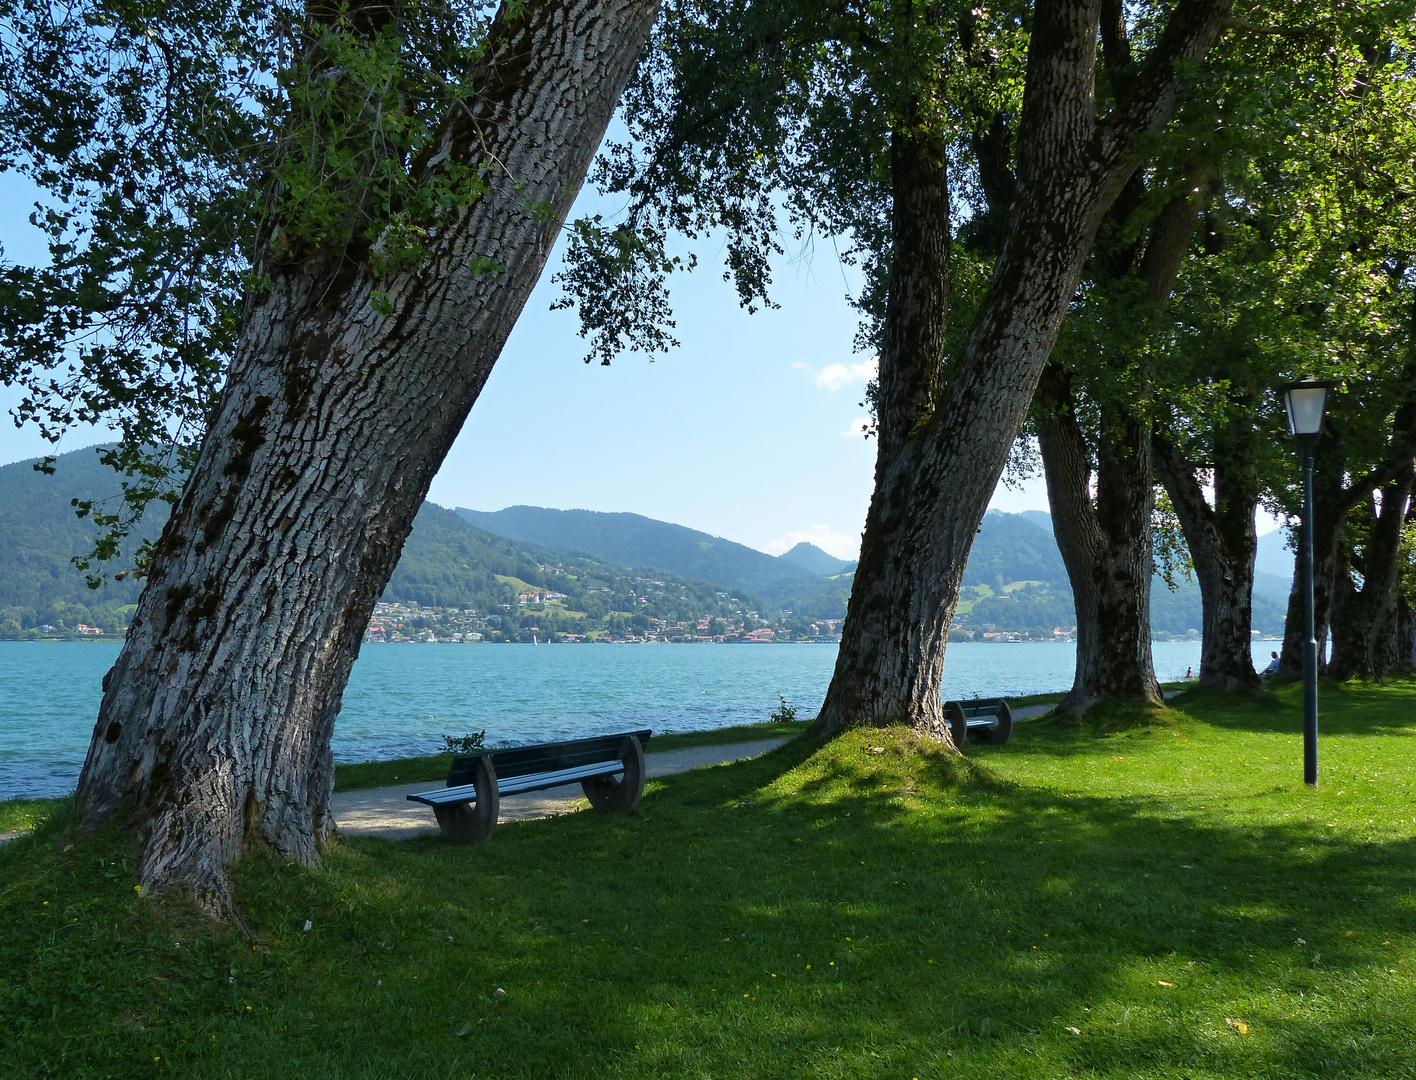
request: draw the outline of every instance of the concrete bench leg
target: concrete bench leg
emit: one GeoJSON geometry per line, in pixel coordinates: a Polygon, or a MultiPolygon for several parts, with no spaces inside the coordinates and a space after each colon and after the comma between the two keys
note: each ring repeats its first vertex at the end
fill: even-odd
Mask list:
{"type": "Polygon", "coordinates": [[[476,764],[472,782],[477,794],[475,805],[468,803],[439,805],[434,807],[435,815],[443,834],[455,842],[463,843],[482,842],[489,840],[495,831],[499,814],[499,791],[495,773],[488,758],[482,757],[476,764]]]}
{"type": "Polygon", "coordinates": [[[950,734],[955,747],[961,752],[968,735],[967,722],[962,709],[957,702],[951,702],[948,706],[947,722],[949,726],[950,734]]]}
{"type": "Polygon", "coordinates": [[[997,745],[1006,744],[1011,737],[1012,725],[1011,713],[1006,704],[999,708],[996,718],[996,723],[994,727],[974,728],[969,730],[969,738],[977,743],[997,745]]]}
{"type": "Polygon", "coordinates": [[[598,777],[582,781],[582,788],[593,809],[600,812],[619,811],[631,811],[637,807],[641,798],[645,782],[645,762],[643,746],[637,737],[629,736],[623,742],[619,756],[624,765],[623,777],[598,777]]]}

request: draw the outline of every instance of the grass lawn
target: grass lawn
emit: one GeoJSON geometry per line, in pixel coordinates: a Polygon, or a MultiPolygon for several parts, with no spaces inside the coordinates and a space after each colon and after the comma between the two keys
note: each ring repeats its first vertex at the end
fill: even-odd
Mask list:
{"type": "Polygon", "coordinates": [[[800,739],[761,759],[652,781],[637,817],[579,815],[503,827],[493,844],[460,849],[436,837],[396,843],[361,838],[332,845],[323,869],[310,873],[258,856],[238,868],[240,900],[258,935],[253,943],[134,894],[131,852],[118,835],[66,833],[61,818],[0,852],[0,1076],[457,1078],[1104,1077],[1416,1077],[1416,684],[1324,690],[1323,787],[1302,787],[1298,703],[1292,689],[1261,706],[1193,696],[1147,727],[1082,729],[1048,721],[1021,723],[1008,747],[972,747],[963,765],[918,745],[907,731],[854,732],[819,752],[800,739]]]}

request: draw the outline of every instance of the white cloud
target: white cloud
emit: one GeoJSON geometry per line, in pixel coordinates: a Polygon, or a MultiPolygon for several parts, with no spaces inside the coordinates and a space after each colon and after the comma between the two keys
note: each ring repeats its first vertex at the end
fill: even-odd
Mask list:
{"type": "Polygon", "coordinates": [[[837,558],[851,560],[858,558],[860,540],[858,536],[854,538],[833,532],[829,527],[823,524],[816,524],[805,530],[794,530],[784,536],[765,545],[764,550],[771,554],[780,555],[803,541],[811,543],[837,558]]]}
{"type": "Polygon", "coordinates": [[[847,429],[841,432],[842,437],[863,437],[870,426],[870,421],[868,417],[863,416],[853,419],[847,429]]]}
{"type": "Polygon", "coordinates": [[[846,386],[865,382],[877,375],[878,359],[873,357],[869,360],[855,364],[832,364],[825,367],[815,375],[815,381],[817,386],[830,392],[834,392],[846,386]]]}

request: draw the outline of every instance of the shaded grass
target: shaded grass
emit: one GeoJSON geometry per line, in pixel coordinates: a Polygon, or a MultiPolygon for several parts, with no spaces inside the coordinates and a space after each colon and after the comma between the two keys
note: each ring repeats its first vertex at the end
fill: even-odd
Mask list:
{"type": "MultiPolygon", "coordinates": [[[[453,759],[451,753],[424,757],[336,765],[335,792],[341,792],[419,782],[445,781],[453,759]]],[[[808,729],[809,721],[767,722],[701,731],[652,736],[648,745],[650,753],[695,747],[723,745],[775,737],[792,737],[808,729]]]]}
{"type": "Polygon", "coordinates": [[[1151,725],[1103,732],[1023,722],[1005,747],[973,747],[964,762],[941,755],[901,730],[854,732],[821,749],[801,738],[762,758],[653,781],[636,817],[580,815],[504,827],[491,845],[461,849],[434,837],[394,844],[365,838],[331,846],[323,869],[308,872],[259,856],[238,868],[239,897],[258,934],[254,945],[195,920],[182,906],[138,900],[122,837],[49,830],[0,851],[0,1076],[483,1077],[1412,1077],[1411,1006],[1416,955],[1416,686],[1336,689],[1324,697],[1323,788],[1302,787],[1297,698],[1282,690],[1273,704],[1188,701],[1151,725]]]}

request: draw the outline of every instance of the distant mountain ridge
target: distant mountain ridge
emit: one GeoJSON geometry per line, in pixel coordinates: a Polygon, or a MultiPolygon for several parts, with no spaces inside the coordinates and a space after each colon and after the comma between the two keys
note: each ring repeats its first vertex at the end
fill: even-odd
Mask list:
{"type": "MultiPolygon", "coordinates": [[[[636,515],[515,507],[489,513],[460,509],[455,512],[427,504],[418,519],[385,595],[458,608],[504,603],[513,578],[540,589],[554,587],[545,564],[563,562],[604,581],[594,595],[607,601],[648,577],[664,579],[661,598],[642,601],[688,617],[739,608],[815,620],[844,618],[855,566],[805,542],[778,557],[696,530],[636,515]]],[[[90,448],[59,456],[53,477],[34,471],[30,461],[0,467],[0,634],[45,623],[121,627],[125,608],[135,602],[142,583],[129,578],[90,592],[69,558],[90,548],[96,531],[91,522],[74,517],[71,498],[116,498],[120,482],[90,448]]],[[[964,595],[957,617],[964,625],[1043,629],[1075,623],[1070,586],[1046,513],[989,511],[984,517],[963,576],[964,595]]],[[[1153,589],[1153,624],[1158,631],[1182,635],[1201,624],[1198,587],[1188,582],[1175,593],[1160,585],[1153,589]]],[[[1290,580],[1260,571],[1255,578],[1254,626],[1266,633],[1280,633],[1290,580]]],[[[1260,545],[1282,552],[1282,533],[1265,536],[1260,545]]]]}
{"type": "Polygon", "coordinates": [[[857,565],[856,561],[836,558],[813,544],[803,541],[778,557],[779,560],[797,565],[815,575],[833,576],[853,571],[857,565]]]}
{"type": "Polygon", "coordinates": [[[816,572],[784,557],[778,558],[737,543],[696,530],[630,513],[613,513],[583,510],[563,510],[517,505],[493,513],[458,507],[457,514],[480,529],[509,539],[570,552],[581,553],[626,566],[657,567],[688,578],[714,582],[736,589],[760,592],[787,579],[814,577],[816,572]]]}

